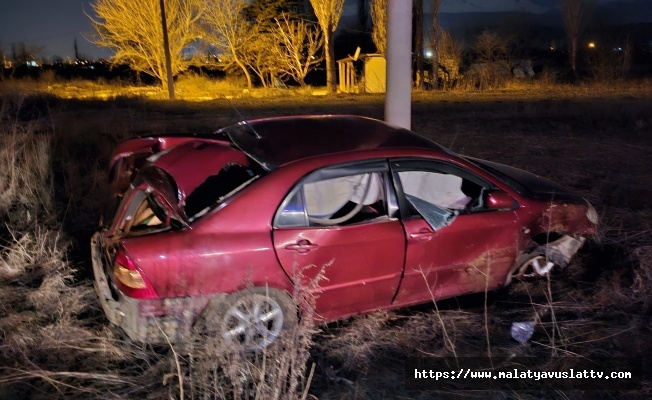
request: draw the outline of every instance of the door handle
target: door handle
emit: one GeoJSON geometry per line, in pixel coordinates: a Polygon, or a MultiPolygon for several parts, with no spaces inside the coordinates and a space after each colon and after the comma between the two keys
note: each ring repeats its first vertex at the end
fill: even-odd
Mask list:
{"type": "Polygon", "coordinates": [[[414,239],[418,241],[427,241],[432,239],[432,237],[435,233],[435,232],[425,228],[423,229],[422,229],[418,232],[413,233],[409,234],[410,238],[414,239]]]}
{"type": "Polygon", "coordinates": [[[285,246],[286,251],[287,250],[294,251],[301,254],[305,254],[319,247],[317,246],[319,245],[313,244],[309,241],[304,239],[298,241],[294,244],[292,244],[285,246]]]}

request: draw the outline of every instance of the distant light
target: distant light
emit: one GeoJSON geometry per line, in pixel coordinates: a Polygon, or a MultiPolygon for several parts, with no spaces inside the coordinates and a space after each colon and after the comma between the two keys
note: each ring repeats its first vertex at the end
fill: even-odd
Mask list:
{"type": "Polygon", "coordinates": [[[619,52],[623,51],[622,47],[616,47],[612,50],[615,51],[619,52]]]}
{"type": "Polygon", "coordinates": [[[597,45],[593,42],[589,42],[588,44],[588,48],[595,48],[596,46],[597,45]]]}
{"type": "Polygon", "coordinates": [[[424,54],[426,58],[431,58],[433,55],[433,51],[431,50],[426,50],[424,54]]]}
{"type": "Polygon", "coordinates": [[[551,46],[550,49],[550,51],[555,51],[555,48],[551,46]]]}

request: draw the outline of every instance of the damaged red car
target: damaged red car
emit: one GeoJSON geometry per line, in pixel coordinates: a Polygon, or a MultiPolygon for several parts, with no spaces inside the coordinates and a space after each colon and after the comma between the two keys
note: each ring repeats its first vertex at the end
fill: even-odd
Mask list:
{"type": "Polygon", "coordinates": [[[109,176],[113,204],[109,206],[101,228],[92,239],[92,257],[96,290],[109,321],[123,328],[131,339],[152,343],[188,340],[198,320],[218,320],[222,337],[252,349],[265,348],[298,319],[291,297],[296,287],[324,272],[315,295],[314,313],[319,321],[328,322],[378,310],[397,308],[504,286],[516,278],[541,275],[566,266],[598,224],[597,212],[587,201],[559,185],[528,172],[492,162],[460,156],[415,133],[369,118],[350,116],[299,116],[244,121],[207,135],[152,136],[125,141],[117,147],[111,161],[109,176]]]}

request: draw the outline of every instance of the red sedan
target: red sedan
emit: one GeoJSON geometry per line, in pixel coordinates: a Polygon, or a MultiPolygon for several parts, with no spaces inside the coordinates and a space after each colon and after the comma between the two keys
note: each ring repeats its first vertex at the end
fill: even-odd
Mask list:
{"type": "Polygon", "coordinates": [[[325,276],[315,290],[315,315],[323,323],[373,311],[401,307],[464,294],[500,288],[516,277],[544,275],[553,267],[565,267],[589,235],[596,232],[597,214],[591,204],[559,185],[522,170],[487,161],[460,156],[415,133],[374,119],[352,116],[298,116],[245,121],[202,136],[156,136],[129,140],[118,145],[111,162],[109,178],[114,205],[109,206],[102,229],[92,239],[96,290],[109,321],[122,327],[132,339],[152,343],[163,341],[165,336],[175,343],[189,338],[198,319],[218,320],[222,337],[253,349],[265,347],[297,320],[291,297],[296,285],[304,285],[322,271],[325,276]]]}

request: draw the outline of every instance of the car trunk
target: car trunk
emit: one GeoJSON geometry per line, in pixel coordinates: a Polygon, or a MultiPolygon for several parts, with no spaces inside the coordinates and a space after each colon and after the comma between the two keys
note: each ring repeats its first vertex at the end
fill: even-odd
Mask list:
{"type": "Polygon", "coordinates": [[[138,174],[131,187],[124,195],[111,224],[104,231],[103,236],[107,238],[111,237],[117,239],[124,237],[167,230],[171,228],[181,228],[189,226],[185,212],[180,206],[176,198],[174,180],[157,167],[150,166],[142,169],[138,174]]]}
{"type": "Polygon", "coordinates": [[[111,161],[109,176],[109,183],[112,189],[101,225],[105,246],[115,243],[122,238],[171,230],[189,228],[192,223],[265,172],[260,166],[227,141],[193,137],[171,136],[134,139],[121,143],[116,149],[111,161]]]}

